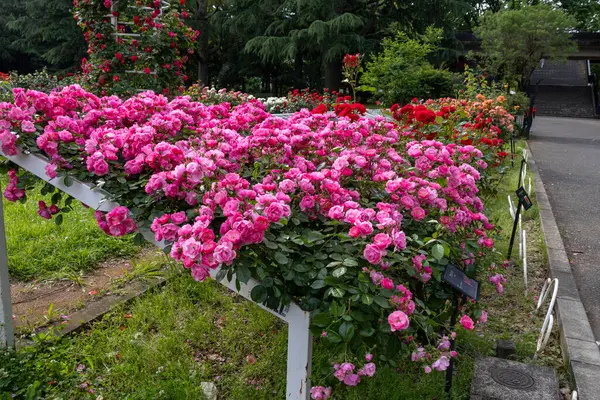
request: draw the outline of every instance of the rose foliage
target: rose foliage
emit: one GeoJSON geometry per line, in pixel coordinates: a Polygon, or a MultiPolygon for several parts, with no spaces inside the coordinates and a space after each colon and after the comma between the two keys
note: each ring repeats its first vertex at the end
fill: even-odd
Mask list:
{"type": "MultiPolygon", "coordinates": [[[[449,261],[473,276],[492,257],[494,228],[484,213],[478,183],[489,164],[484,161],[485,154],[472,144],[456,143],[454,135],[431,134],[438,125],[450,124],[447,118],[457,118],[451,130],[486,137],[489,123],[475,128],[479,106],[445,99],[422,107],[437,110],[407,117],[400,111],[401,124],[381,118],[371,119],[359,116],[336,116],[334,112],[312,113],[306,109],[285,120],[266,113],[262,104],[252,99],[232,108],[228,103],[207,106],[184,96],[171,100],[149,91],[124,100],[115,96],[99,97],[75,85],[47,94],[31,90],[14,89],[14,103],[0,103],[0,139],[3,153],[14,156],[19,149],[41,155],[49,159],[48,176],[60,175],[67,185],[74,178],[101,186],[122,206],[106,214],[95,214],[102,230],[117,237],[140,229],[152,229],[157,241],[164,241],[171,256],[185,265],[197,281],[205,280],[211,270],[219,269],[218,279],[235,276],[243,284],[253,277],[261,283],[252,290],[252,299],[279,311],[292,301],[314,313],[312,330],[346,356],[332,378],[352,387],[376,372],[372,355],[360,368],[349,362],[374,351],[379,362],[392,364],[401,352],[428,371],[445,369],[456,353],[451,351],[448,336],[437,336],[449,323],[453,291],[440,277],[449,261]],[[455,107],[455,111],[441,112],[445,107],[455,107]]],[[[21,200],[34,185],[19,179],[23,171],[11,173],[8,200],[21,200]]],[[[483,316],[481,305],[465,301],[460,305],[467,330],[483,316]]],[[[55,209],[40,205],[40,216],[57,219],[69,206],[60,196],[54,196],[55,209]]],[[[320,386],[314,392],[321,398],[330,391],[320,386]]]]}

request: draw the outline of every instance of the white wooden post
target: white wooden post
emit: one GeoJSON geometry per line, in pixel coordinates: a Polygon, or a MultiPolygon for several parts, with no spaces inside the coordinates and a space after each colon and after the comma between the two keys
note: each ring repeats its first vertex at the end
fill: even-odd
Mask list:
{"type": "Polygon", "coordinates": [[[528,292],[528,274],[527,253],[527,249],[526,232],[524,229],[522,233],[523,253],[522,263],[523,267],[524,282],[525,290],[525,296],[527,296],[528,292]]]}
{"type": "MultiPolygon", "coordinates": [[[[292,303],[279,313],[263,305],[257,304],[262,308],[284,321],[288,324],[288,351],[286,399],[308,400],[311,396],[309,392],[312,354],[312,336],[309,329],[312,314],[302,310],[296,303],[292,303]]],[[[19,153],[15,156],[5,156],[0,149],[0,154],[16,164],[94,209],[107,212],[115,208],[119,204],[105,200],[110,195],[101,189],[94,189],[89,185],[76,180],[69,186],[65,185],[62,177],[51,179],[45,173],[46,160],[35,155],[19,153]]],[[[223,279],[220,283],[251,301],[251,290],[261,283],[253,279],[246,284],[240,283],[240,291],[236,287],[235,274],[231,280],[223,279]]],[[[160,248],[165,248],[165,243],[155,241],[154,236],[149,230],[141,230],[140,232],[146,240],[160,248]]],[[[8,276],[6,267],[6,279],[3,278],[3,263],[0,252],[0,283],[8,285],[8,276]]],[[[210,272],[211,276],[215,278],[219,270],[217,269],[210,272]]],[[[11,305],[9,295],[7,300],[9,312],[11,305]]],[[[12,320],[10,320],[11,336],[13,339],[12,326],[12,320]]],[[[0,250],[4,236],[0,237],[0,250]]],[[[8,318],[12,319],[12,312],[8,313],[8,318]]],[[[0,322],[3,316],[0,312],[0,322]]],[[[0,331],[0,346],[2,336],[0,331]]],[[[2,304],[4,308],[4,297],[2,304]]],[[[4,290],[0,293],[4,295],[4,290]]]]}
{"type": "Polygon", "coordinates": [[[534,359],[537,359],[539,352],[543,351],[549,339],[552,329],[554,321],[552,314],[556,299],[558,290],[559,280],[547,278],[543,286],[537,303],[536,312],[540,309],[551,290],[553,288],[552,296],[538,339],[536,347],[536,351],[534,355],[534,359]]]}
{"type": "Polygon", "coordinates": [[[14,347],[14,330],[12,316],[12,306],[10,292],[10,287],[8,271],[8,267],[7,246],[5,232],[4,215],[1,194],[0,195],[0,348],[5,347],[14,347]]]}

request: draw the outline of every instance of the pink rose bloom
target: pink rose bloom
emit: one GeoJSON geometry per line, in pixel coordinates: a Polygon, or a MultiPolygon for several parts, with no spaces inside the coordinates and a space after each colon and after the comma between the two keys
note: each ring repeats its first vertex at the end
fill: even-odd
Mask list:
{"type": "Polygon", "coordinates": [[[369,362],[363,366],[362,371],[364,375],[371,377],[375,374],[376,370],[376,366],[373,362],[369,362]]]}
{"type": "Polygon", "coordinates": [[[28,133],[32,133],[36,131],[34,124],[30,121],[25,120],[21,122],[21,130],[24,132],[28,133]]]}
{"type": "Polygon", "coordinates": [[[406,236],[404,232],[402,231],[398,231],[400,232],[394,232],[392,233],[393,237],[393,242],[397,250],[402,250],[406,248],[406,236]]]}
{"type": "Polygon", "coordinates": [[[45,203],[46,202],[40,201],[38,204],[39,208],[37,212],[42,218],[47,219],[51,219],[52,217],[50,210],[47,207],[45,203]]]}
{"type": "Polygon", "coordinates": [[[375,244],[379,249],[384,250],[391,245],[392,241],[392,240],[389,235],[388,235],[384,233],[380,233],[376,234],[373,240],[373,244],[375,244]]]}
{"type": "Polygon", "coordinates": [[[194,261],[198,259],[201,255],[202,247],[202,243],[197,241],[193,238],[188,238],[182,245],[183,251],[183,255],[189,259],[194,261]]]}
{"type": "Polygon", "coordinates": [[[376,245],[372,244],[368,244],[365,248],[363,254],[364,258],[370,263],[374,265],[378,265],[381,261],[383,253],[382,252],[376,245]]]}
{"type": "Polygon", "coordinates": [[[310,195],[305,195],[300,202],[299,207],[300,205],[300,209],[304,211],[305,210],[314,208],[315,204],[314,197],[310,195]]]}
{"type": "Polygon", "coordinates": [[[185,212],[182,211],[182,212],[175,213],[171,215],[171,219],[175,225],[176,224],[179,225],[187,221],[187,217],[185,212]]]}
{"type": "Polygon", "coordinates": [[[296,188],[296,184],[291,180],[289,179],[285,179],[279,183],[279,188],[282,192],[287,193],[293,192],[296,188]]]}
{"type": "Polygon", "coordinates": [[[359,382],[360,384],[360,375],[356,374],[347,374],[342,382],[348,386],[354,386],[358,385],[359,382]]]}
{"type": "Polygon", "coordinates": [[[311,394],[311,399],[316,400],[324,400],[328,399],[331,395],[332,391],[331,387],[315,386],[316,387],[312,387],[310,392],[311,394]]]}
{"type": "Polygon", "coordinates": [[[56,204],[52,204],[49,208],[50,213],[53,214],[53,215],[58,213],[59,211],[59,209],[57,205],[56,204]]]}
{"type": "Polygon", "coordinates": [[[477,320],[481,323],[486,323],[488,319],[488,315],[486,311],[484,310],[483,310],[481,315],[479,319],[477,320]]]}
{"type": "Polygon", "coordinates": [[[344,216],[344,207],[342,206],[337,205],[330,208],[328,215],[331,219],[342,219],[344,216]]]}
{"type": "Polygon", "coordinates": [[[391,328],[391,332],[404,330],[408,328],[410,322],[408,316],[404,312],[400,311],[395,311],[388,316],[388,322],[391,328]]]}
{"type": "Polygon", "coordinates": [[[417,221],[423,220],[425,217],[425,211],[420,207],[416,207],[411,210],[411,214],[413,218],[417,221]]]}
{"type": "Polygon", "coordinates": [[[365,358],[367,362],[371,362],[373,358],[373,355],[371,353],[367,353],[365,356],[365,358]]]}
{"type": "Polygon", "coordinates": [[[469,330],[473,330],[474,328],[474,323],[472,319],[467,315],[463,315],[461,319],[460,320],[461,325],[466,329],[469,330]]]}
{"type": "Polygon", "coordinates": [[[284,205],[278,202],[272,202],[264,211],[266,216],[270,222],[278,222],[285,216],[285,209],[284,205]]]}
{"type": "Polygon", "coordinates": [[[236,258],[236,252],[234,251],[230,242],[226,242],[219,245],[214,249],[214,256],[215,260],[220,264],[225,263],[223,264],[231,265],[232,261],[236,258]]]}
{"type": "Polygon", "coordinates": [[[51,178],[55,178],[57,176],[56,171],[56,166],[52,164],[47,164],[45,167],[45,171],[47,176],[51,178]]]}
{"type": "Polygon", "coordinates": [[[383,278],[380,283],[383,288],[385,289],[392,290],[394,289],[394,285],[393,281],[389,278],[383,278]]]}
{"type": "Polygon", "coordinates": [[[448,368],[450,364],[449,360],[446,356],[442,356],[432,364],[432,368],[438,371],[444,371],[448,368]]]}
{"type": "Polygon", "coordinates": [[[426,366],[424,367],[424,371],[426,374],[430,374],[432,371],[432,370],[430,366],[426,366]]]}

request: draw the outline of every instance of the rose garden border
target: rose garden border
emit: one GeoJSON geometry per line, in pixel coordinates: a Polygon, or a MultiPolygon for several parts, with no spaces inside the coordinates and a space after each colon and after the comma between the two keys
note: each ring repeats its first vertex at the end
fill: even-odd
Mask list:
{"type": "MultiPolygon", "coordinates": [[[[301,309],[297,304],[292,303],[280,313],[255,302],[264,309],[288,324],[288,344],[287,367],[286,399],[308,400],[310,396],[310,377],[312,357],[312,335],[309,329],[311,320],[310,313],[301,309]]],[[[95,189],[88,184],[75,180],[70,185],[66,185],[62,176],[51,179],[45,174],[45,168],[48,162],[37,155],[19,153],[14,156],[7,156],[0,150],[0,155],[8,159],[19,166],[94,209],[99,211],[108,212],[120,205],[107,200],[110,194],[100,189],[95,189]]],[[[0,347],[14,347],[14,331],[12,317],[12,308],[8,275],[8,260],[6,244],[3,207],[0,199],[0,347]]],[[[240,283],[240,290],[237,289],[235,274],[230,281],[225,278],[220,283],[252,302],[250,294],[252,289],[261,283],[251,278],[247,284],[240,283]]],[[[162,249],[165,247],[164,243],[156,241],[151,231],[139,231],[147,241],[162,249]]],[[[211,270],[211,277],[215,278],[220,269],[211,270]]]]}

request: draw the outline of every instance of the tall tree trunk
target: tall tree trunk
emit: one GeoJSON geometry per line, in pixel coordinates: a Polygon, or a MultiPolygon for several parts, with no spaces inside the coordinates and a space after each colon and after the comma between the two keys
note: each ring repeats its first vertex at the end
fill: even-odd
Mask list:
{"type": "Polygon", "coordinates": [[[341,61],[335,61],[337,62],[332,62],[325,64],[324,69],[325,67],[325,81],[324,87],[332,91],[339,91],[341,83],[342,77],[342,66],[341,61]]]}
{"type": "Polygon", "coordinates": [[[208,85],[208,58],[207,53],[208,49],[209,29],[209,25],[207,11],[208,0],[197,0],[196,5],[197,5],[195,17],[199,25],[200,36],[199,38],[197,50],[198,54],[198,81],[204,85],[208,85]]]}

